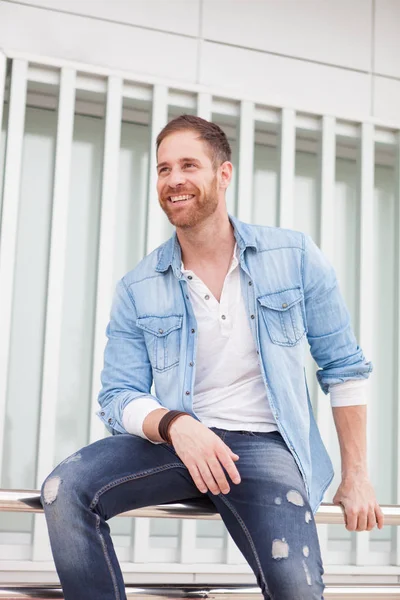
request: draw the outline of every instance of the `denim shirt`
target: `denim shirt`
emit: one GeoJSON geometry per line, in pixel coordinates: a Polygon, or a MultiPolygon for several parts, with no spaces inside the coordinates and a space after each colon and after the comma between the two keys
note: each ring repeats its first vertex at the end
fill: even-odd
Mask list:
{"type": "MultiPolygon", "coordinates": [[[[349,313],[339,289],[334,269],[309,235],[294,230],[246,224],[229,215],[239,250],[241,287],[270,405],[278,427],[302,474],[312,509],[317,509],[333,477],[332,464],[320,436],[311,407],[305,372],[305,357],[307,340],[312,355],[319,367],[316,376],[324,394],[328,393],[329,385],[352,379],[368,378],[373,365],[366,360],[352,330],[349,313]]],[[[175,232],[171,238],[147,256],[118,282],[106,332],[108,339],[105,351],[98,415],[112,434],[127,433],[122,424],[123,410],[127,404],[144,395],[148,396],[154,380],[154,397],[163,407],[185,411],[197,419],[192,404],[196,364],[197,325],[189,297],[187,283],[181,272],[181,249],[175,232]]]]}

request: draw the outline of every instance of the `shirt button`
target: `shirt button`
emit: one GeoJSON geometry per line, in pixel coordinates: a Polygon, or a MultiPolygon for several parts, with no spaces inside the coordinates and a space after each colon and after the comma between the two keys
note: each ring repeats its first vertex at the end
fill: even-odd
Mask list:
{"type": "Polygon", "coordinates": [[[221,315],[221,319],[225,320],[226,318],[226,316],[225,315],[221,315]]]}
{"type": "Polygon", "coordinates": [[[189,299],[189,295],[186,295],[186,298],[189,299]]]}
{"type": "Polygon", "coordinates": [[[159,333],[162,334],[163,333],[163,329],[159,329],[159,333]]]}
{"type": "Polygon", "coordinates": [[[248,285],[251,286],[252,286],[252,282],[250,280],[248,285]]]}
{"type": "Polygon", "coordinates": [[[188,279],[191,280],[194,278],[190,275],[188,275],[188,279]]]}
{"type": "Polygon", "coordinates": [[[255,316],[253,313],[251,316],[251,319],[254,319],[255,317],[255,316]]]}
{"type": "Polygon", "coordinates": [[[207,294],[207,296],[206,294],[204,298],[206,299],[204,300],[209,300],[210,298],[211,297],[207,294]]]}
{"type": "Polygon", "coordinates": [[[100,414],[102,415],[100,416],[104,416],[105,414],[106,413],[102,411],[100,414]]]}
{"type": "Polygon", "coordinates": [[[257,355],[261,354],[260,353],[257,349],[257,355]]]}
{"type": "Polygon", "coordinates": [[[193,367],[194,363],[192,361],[191,363],[190,361],[189,366],[193,367]]]}
{"type": "Polygon", "coordinates": [[[190,395],[190,391],[186,391],[185,393],[186,395],[190,395]]]}
{"type": "Polygon", "coordinates": [[[191,331],[191,333],[195,333],[195,329],[192,328],[191,331]]]}
{"type": "Polygon", "coordinates": [[[287,308],[288,304],[287,306],[287,303],[283,303],[282,306],[282,308],[287,308]]]}
{"type": "Polygon", "coordinates": [[[112,418],[109,418],[108,421],[109,424],[113,423],[112,422],[112,418]]]}

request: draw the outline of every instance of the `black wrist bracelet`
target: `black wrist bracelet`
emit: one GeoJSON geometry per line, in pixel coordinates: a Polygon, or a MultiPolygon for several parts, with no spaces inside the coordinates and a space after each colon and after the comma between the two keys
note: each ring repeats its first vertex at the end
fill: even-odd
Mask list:
{"type": "Polygon", "coordinates": [[[174,420],[183,415],[187,415],[188,413],[182,411],[174,410],[170,410],[162,417],[159,423],[158,430],[160,436],[163,440],[169,444],[171,444],[171,440],[169,434],[169,430],[170,426],[174,420]]]}

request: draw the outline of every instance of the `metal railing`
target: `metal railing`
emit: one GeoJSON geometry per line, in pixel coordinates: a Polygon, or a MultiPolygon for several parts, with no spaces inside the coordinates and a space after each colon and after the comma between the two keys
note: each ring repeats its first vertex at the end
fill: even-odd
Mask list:
{"type": "MultiPolygon", "coordinates": [[[[263,600],[259,588],[242,585],[217,587],[193,585],[177,586],[141,586],[136,587],[129,585],[125,588],[127,599],[146,600],[192,599],[213,600],[263,600]]],[[[325,588],[324,595],[325,600],[383,600],[387,599],[396,600],[400,598],[399,587],[391,585],[371,586],[364,585],[350,586],[337,586],[333,585],[325,588]]],[[[59,587],[48,585],[41,586],[34,584],[19,587],[13,586],[3,587],[0,591],[0,600],[27,600],[31,599],[50,600],[59,600],[63,598],[63,594],[59,587]]]]}
{"type": "MultiPolygon", "coordinates": [[[[260,590],[251,584],[227,585],[215,587],[202,584],[168,585],[157,585],[151,584],[138,586],[126,585],[126,595],[128,599],[145,600],[164,600],[181,598],[190,599],[199,598],[213,600],[257,600],[262,597],[260,590]]],[[[120,514],[121,517],[168,518],[193,519],[220,519],[221,517],[210,500],[205,499],[145,507],[128,511],[120,514]]],[[[387,598],[400,600],[400,585],[328,585],[323,595],[326,600],[382,600],[387,598]]],[[[27,600],[31,599],[44,600],[58,600],[64,598],[60,586],[49,584],[4,584],[0,585],[0,600],[27,600]]],[[[43,512],[39,490],[10,490],[0,489],[0,512],[10,512],[39,513],[43,512]]],[[[315,515],[316,522],[326,524],[344,524],[344,514],[341,507],[330,504],[322,504],[315,515]]],[[[400,525],[400,505],[381,505],[386,525],[400,525]]]]}
{"type": "MultiPolygon", "coordinates": [[[[175,503],[145,507],[132,510],[122,513],[118,516],[126,517],[166,518],[194,519],[221,519],[219,514],[210,500],[206,497],[203,499],[199,499],[182,503],[175,503]]],[[[0,489],[0,511],[40,513],[44,511],[40,500],[40,492],[36,490],[10,490],[0,489]]],[[[324,502],[319,508],[315,516],[316,524],[344,524],[344,515],[342,507],[324,502]]],[[[400,505],[380,505],[385,518],[385,525],[400,525],[400,505]]]]}

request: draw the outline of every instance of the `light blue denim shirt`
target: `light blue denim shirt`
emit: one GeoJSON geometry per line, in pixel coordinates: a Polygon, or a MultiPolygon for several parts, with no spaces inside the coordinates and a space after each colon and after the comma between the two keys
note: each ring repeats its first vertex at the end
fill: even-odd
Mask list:
{"type": "MultiPolygon", "coordinates": [[[[368,377],[373,365],[366,361],[353,332],[348,311],[339,289],[334,269],[309,235],[294,230],[246,224],[229,215],[239,249],[241,287],[270,405],[280,431],[302,474],[313,510],[317,509],[333,476],[332,464],[320,436],[313,414],[307,386],[304,361],[307,340],[313,357],[318,365],[317,380],[326,395],[330,384],[368,377]]],[[[196,364],[197,325],[189,297],[187,283],[181,272],[181,249],[175,232],[170,239],[147,256],[117,283],[107,330],[108,341],[105,351],[98,415],[112,434],[126,433],[122,423],[122,413],[127,404],[144,395],[148,396],[154,379],[155,398],[164,407],[186,411],[196,418],[192,404],[196,364]]]]}

